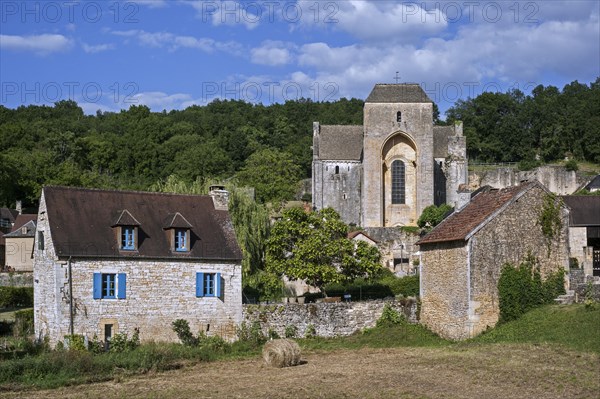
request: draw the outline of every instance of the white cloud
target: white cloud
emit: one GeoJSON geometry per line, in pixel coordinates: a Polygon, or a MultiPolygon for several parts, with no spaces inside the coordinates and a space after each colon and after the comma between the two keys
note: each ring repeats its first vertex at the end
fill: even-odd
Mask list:
{"type": "Polygon", "coordinates": [[[294,59],[290,50],[296,47],[292,44],[287,44],[277,41],[264,41],[260,47],[253,48],[250,52],[251,56],[251,61],[256,64],[275,66],[279,66],[289,64],[294,59]]]}
{"type": "Polygon", "coordinates": [[[86,43],[82,43],[82,47],[85,52],[88,53],[93,54],[101,52],[115,49],[115,48],[114,44],[106,44],[90,45],[86,43]]]}
{"type": "Polygon", "coordinates": [[[112,31],[111,33],[118,36],[129,38],[135,38],[142,45],[150,47],[167,48],[172,52],[181,48],[186,48],[197,49],[205,52],[210,53],[216,50],[226,52],[231,54],[240,55],[242,46],[238,43],[233,41],[223,42],[218,41],[208,38],[198,38],[191,36],[180,36],[167,32],[147,32],[143,30],[130,30],[126,31],[112,31]]]}
{"type": "Polygon", "coordinates": [[[177,109],[181,108],[181,103],[192,100],[191,95],[183,93],[169,94],[158,91],[155,92],[144,92],[133,95],[128,101],[133,105],[146,105],[154,110],[173,109],[177,109]]]}
{"type": "Polygon", "coordinates": [[[56,52],[63,52],[69,50],[73,44],[72,40],[60,34],[42,34],[40,35],[21,36],[15,35],[0,35],[0,49],[6,50],[27,51],[40,55],[44,55],[56,52]]]}
{"type": "Polygon", "coordinates": [[[321,26],[344,31],[360,39],[368,42],[383,41],[397,43],[411,43],[421,38],[442,32],[448,24],[443,12],[436,8],[428,8],[417,2],[400,2],[353,0],[325,3],[316,3],[312,0],[300,0],[297,5],[302,11],[302,26],[321,26]]]}
{"type": "Polygon", "coordinates": [[[164,0],[129,0],[140,5],[147,6],[151,8],[161,8],[166,6],[168,1],[164,0]]]}

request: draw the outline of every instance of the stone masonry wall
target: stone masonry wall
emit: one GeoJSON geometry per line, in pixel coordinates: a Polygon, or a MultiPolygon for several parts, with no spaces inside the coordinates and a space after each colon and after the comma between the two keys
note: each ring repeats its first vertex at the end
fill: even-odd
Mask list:
{"type": "Polygon", "coordinates": [[[410,323],[417,323],[417,306],[415,300],[410,298],[406,300],[379,300],[358,302],[317,303],[303,304],[263,305],[244,305],[243,314],[243,320],[248,326],[255,322],[260,322],[264,334],[268,333],[269,329],[276,331],[281,337],[285,337],[285,330],[287,326],[295,326],[297,330],[297,337],[305,336],[308,326],[314,326],[317,336],[325,337],[344,336],[350,335],[357,331],[367,328],[375,327],[377,321],[381,316],[384,307],[387,303],[400,314],[403,314],[410,323]]]}
{"type": "Polygon", "coordinates": [[[468,254],[466,242],[445,242],[425,245],[421,245],[422,257],[420,281],[421,285],[421,313],[420,318],[421,322],[434,332],[447,339],[464,339],[469,337],[468,321],[469,315],[467,258],[468,254]]]}
{"type": "Polygon", "coordinates": [[[328,161],[313,161],[313,179],[318,181],[315,186],[313,202],[318,209],[322,209],[327,207],[331,207],[337,211],[345,223],[349,224],[360,225],[361,199],[361,191],[360,187],[362,178],[362,165],[358,162],[328,161]],[[335,173],[337,166],[338,174],[335,173]]]}
{"type": "Polygon", "coordinates": [[[568,270],[568,252],[567,235],[568,215],[565,209],[562,213],[562,229],[558,237],[549,244],[539,225],[539,219],[546,192],[539,187],[533,187],[522,196],[512,203],[508,207],[473,236],[472,241],[470,282],[471,288],[470,309],[473,332],[474,336],[485,330],[488,326],[493,327],[498,321],[499,313],[498,292],[497,288],[501,270],[504,264],[509,263],[517,265],[525,259],[529,252],[539,260],[542,277],[561,268],[568,270]]]}
{"type": "MultiPolygon", "coordinates": [[[[189,321],[192,332],[204,331],[209,335],[220,335],[227,339],[235,339],[236,328],[242,318],[241,297],[241,265],[159,260],[150,261],[133,259],[113,260],[92,259],[88,260],[71,259],[74,333],[92,338],[96,335],[99,339],[104,340],[104,324],[113,324],[113,333],[127,333],[130,337],[135,328],[139,328],[141,341],[177,341],[176,334],[172,331],[171,323],[180,317],[189,321]],[[93,299],[93,276],[94,272],[126,274],[126,299],[93,299]],[[195,296],[196,272],[221,272],[223,294],[221,298],[195,296]]],[[[36,336],[41,338],[47,335],[52,346],[70,333],[69,288],[68,260],[56,258],[52,244],[48,222],[45,217],[45,202],[41,199],[38,230],[45,232],[45,251],[35,250],[34,291],[35,304],[34,311],[36,336]]]]}
{"type": "Polygon", "coordinates": [[[33,272],[2,272],[0,275],[0,286],[19,287],[33,287],[33,272]]]}

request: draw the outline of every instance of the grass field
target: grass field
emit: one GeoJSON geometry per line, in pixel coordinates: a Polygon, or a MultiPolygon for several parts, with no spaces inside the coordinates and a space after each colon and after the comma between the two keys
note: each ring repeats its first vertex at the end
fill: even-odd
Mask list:
{"type": "MultiPolygon", "coordinates": [[[[70,359],[79,368],[87,366],[97,382],[48,390],[33,390],[31,386],[53,386],[41,382],[60,378],[60,360],[69,363],[69,352],[64,352],[57,358],[36,365],[33,357],[19,372],[28,374],[29,380],[14,381],[0,380],[0,397],[10,398],[220,398],[600,398],[600,305],[593,311],[586,310],[583,305],[560,306],[552,305],[534,310],[520,319],[503,325],[475,339],[459,343],[452,343],[441,339],[419,326],[403,324],[397,327],[377,328],[345,338],[299,340],[303,350],[303,365],[285,369],[267,368],[254,350],[239,348],[216,361],[217,356],[203,358],[199,353],[177,345],[150,348],[143,346],[120,358],[121,366],[114,368],[107,355],[70,359]],[[126,362],[138,363],[157,356],[157,350],[162,359],[159,367],[152,367],[149,360],[143,374],[128,368],[126,362]],[[43,364],[52,369],[45,375],[43,364]]],[[[25,359],[0,362],[0,378],[10,365],[17,368],[25,359]]],[[[82,380],[65,378],[60,385],[78,383],[82,380]]]]}

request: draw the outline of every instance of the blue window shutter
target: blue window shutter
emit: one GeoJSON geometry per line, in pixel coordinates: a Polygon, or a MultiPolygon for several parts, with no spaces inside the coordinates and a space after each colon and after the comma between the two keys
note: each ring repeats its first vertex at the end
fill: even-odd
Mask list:
{"type": "Polygon", "coordinates": [[[119,273],[118,276],[118,298],[121,299],[126,299],[126,274],[124,273],[119,273]]]}
{"type": "Polygon", "coordinates": [[[101,299],[102,297],[102,274],[100,273],[94,273],[93,278],[93,299],[101,299]]]}
{"type": "Polygon", "coordinates": [[[220,273],[216,273],[215,276],[215,282],[214,280],[215,288],[215,296],[220,298],[221,296],[221,275],[220,273]]]}
{"type": "Polygon", "coordinates": [[[198,272],[197,274],[196,272],[196,296],[199,297],[203,297],[204,295],[204,273],[202,273],[198,272]]]}

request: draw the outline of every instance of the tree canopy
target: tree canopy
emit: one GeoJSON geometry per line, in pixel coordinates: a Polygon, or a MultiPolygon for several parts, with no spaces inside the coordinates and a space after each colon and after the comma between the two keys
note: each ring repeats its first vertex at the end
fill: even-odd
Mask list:
{"type": "Polygon", "coordinates": [[[320,288],[329,283],[339,283],[353,280],[358,277],[366,277],[380,270],[380,255],[377,248],[361,241],[353,241],[347,237],[348,227],[334,210],[329,208],[314,212],[307,212],[298,208],[291,208],[283,212],[282,219],[275,223],[271,230],[271,235],[267,241],[266,262],[267,270],[278,275],[284,275],[293,280],[305,280],[310,284],[320,288]]]}

